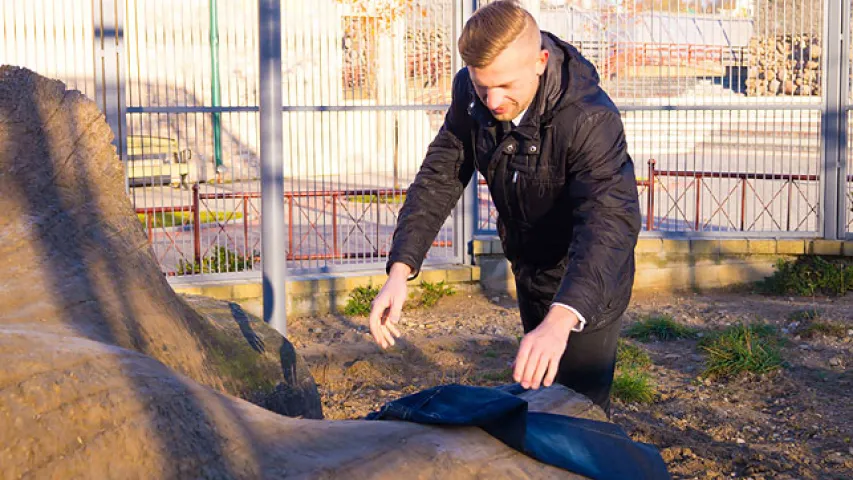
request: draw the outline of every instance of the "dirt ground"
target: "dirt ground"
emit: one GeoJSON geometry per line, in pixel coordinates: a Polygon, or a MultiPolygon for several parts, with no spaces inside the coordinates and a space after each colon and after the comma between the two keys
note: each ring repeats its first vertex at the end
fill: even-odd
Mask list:
{"type": "MultiPolygon", "coordinates": [[[[724,381],[698,381],[706,358],[695,340],[642,343],[629,341],[646,349],[654,363],[651,371],[659,393],[652,404],[627,404],[615,399],[613,419],[636,440],[658,445],[674,478],[839,478],[853,478],[853,385],[853,293],[841,298],[767,297],[746,292],[716,292],[699,294],[636,296],[626,316],[626,327],[645,314],[669,314],[679,322],[706,332],[743,321],[764,321],[781,328],[786,341],[783,347],[784,369],[761,376],[750,376],[724,381]],[[820,337],[804,339],[791,332],[792,313],[809,308],[819,308],[822,319],[842,323],[848,329],[844,338],[820,337]]],[[[522,332],[516,306],[512,298],[460,292],[429,309],[412,309],[404,312],[402,341],[385,353],[373,344],[365,318],[334,315],[294,320],[289,326],[289,338],[307,361],[321,390],[326,419],[357,419],[390,400],[435,385],[454,382],[487,386],[511,381],[511,364],[522,332]]]]}

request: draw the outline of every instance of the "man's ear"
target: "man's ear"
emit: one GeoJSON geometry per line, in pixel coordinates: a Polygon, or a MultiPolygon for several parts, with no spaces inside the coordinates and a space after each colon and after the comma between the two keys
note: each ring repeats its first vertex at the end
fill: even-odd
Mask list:
{"type": "Polygon", "coordinates": [[[537,60],[536,67],[536,71],[537,75],[542,75],[546,69],[548,60],[551,53],[546,49],[540,49],[539,56],[537,60]]]}

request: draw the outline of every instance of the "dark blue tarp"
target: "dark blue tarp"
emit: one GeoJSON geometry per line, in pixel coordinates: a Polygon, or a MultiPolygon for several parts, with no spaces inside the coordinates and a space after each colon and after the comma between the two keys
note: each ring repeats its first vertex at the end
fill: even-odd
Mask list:
{"type": "Polygon", "coordinates": [[[478,426],[512,448],[540,461],[592,479],[610,480],[635,479],[670,479],[667,468],[657,449],[651,445],[631,440],[621,427],[611,423],[548,413],[528,411],[528,402],[517,395],[525,391],[519,384],[490,388],[452,384],[430,388],[388,403],[365,418],[369,420],[393,419],[431,425],[478,426]]]}

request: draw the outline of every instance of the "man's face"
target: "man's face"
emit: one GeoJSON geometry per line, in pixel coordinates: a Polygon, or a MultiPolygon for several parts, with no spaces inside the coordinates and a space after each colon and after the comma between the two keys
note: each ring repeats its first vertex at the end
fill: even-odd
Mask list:
{"type": "Polygon", "coordinates": [[[548,51],[540,48],[538,31],[533,35],[524,33],[495,58],[492,63],[483,68],[468,67],[473,84],[479,97],[497,121],[511,121],[529,106],[536,94],[539,83],[539,77],[544,71],[547,64],[548,51]]]}

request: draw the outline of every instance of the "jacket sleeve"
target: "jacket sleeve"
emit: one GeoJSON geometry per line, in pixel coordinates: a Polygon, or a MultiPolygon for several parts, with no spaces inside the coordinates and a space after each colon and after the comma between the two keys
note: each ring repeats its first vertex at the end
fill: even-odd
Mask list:
{"type": "Polygon", "coordinates": [[[467,110],[467,72],[463,69],[454,77],[451,106],[446,113],[444,123],[428,148],[423,162],[413,182],[408,188],[406,198],[399,214],[386,267],[387,273],[395,262],[402,262],[412,268],[414,279],[419,274],[423,261],[438,233],[465,189],[474,172],[473,161],[465,152],[470,149],[470,120],[467,110]]]}
{"type": "Polygon", "coordinates": [[[553,301],[572,306],[579,311],[593,328],[597,322],[597,317],[619,294],[620,276],[634,273],[624,269],[633,256],[641,225],[641,216],[633,162],[628,154],[624,128],[618,113],[609,110],[592,114],[582,120],[574,138],[570,156],[567,160],[567,187],[572,209],[573,234],[568,253],[568,265],[553,301]]]}

